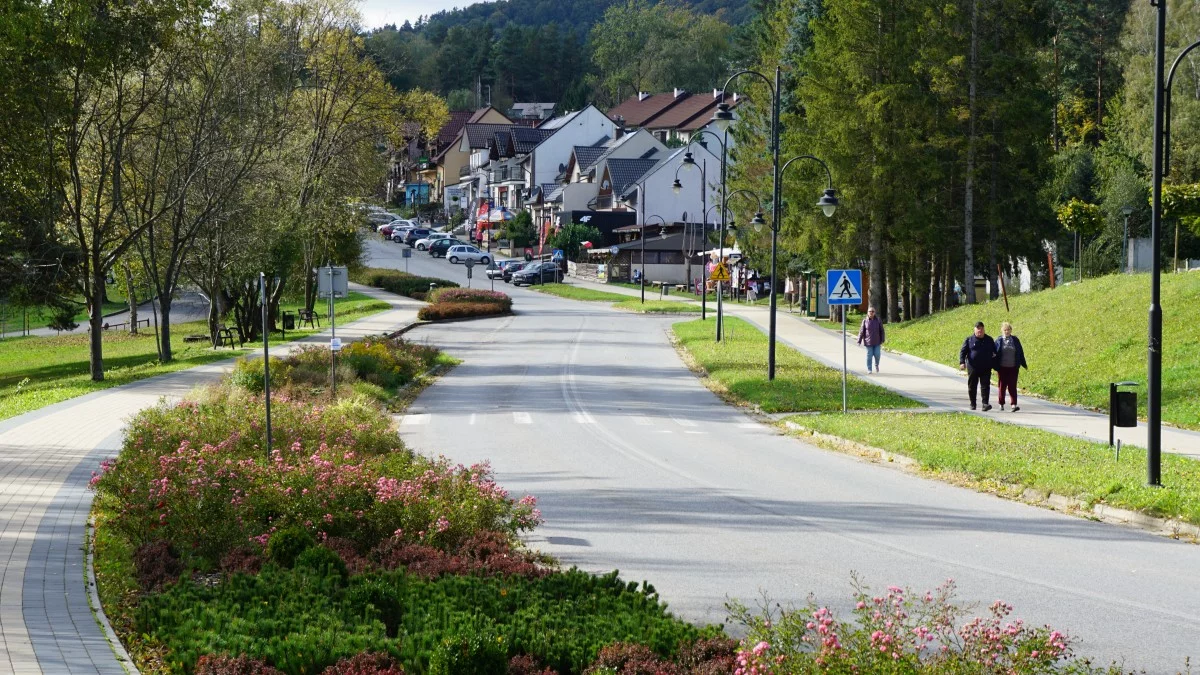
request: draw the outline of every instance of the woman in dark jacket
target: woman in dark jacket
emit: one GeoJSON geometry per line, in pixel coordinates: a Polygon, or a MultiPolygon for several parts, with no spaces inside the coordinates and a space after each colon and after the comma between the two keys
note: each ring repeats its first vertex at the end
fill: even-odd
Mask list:
{"type": "Polygon", "coordinates": [[[1011,404],[1011,409],[1014,413],[1020,409],[1017,403],[1017,384],[1020,367],[1028,368],[1021,342],[1012,332],[1012,324],[1006,321],[1002,323],[1002,335],[995,343],[995,356],[994,361],[998,375],[999,385],[999,401],[1001,410],[1004,410],[1005,398],[1005,390],[1009,392],[1011,404]]]}

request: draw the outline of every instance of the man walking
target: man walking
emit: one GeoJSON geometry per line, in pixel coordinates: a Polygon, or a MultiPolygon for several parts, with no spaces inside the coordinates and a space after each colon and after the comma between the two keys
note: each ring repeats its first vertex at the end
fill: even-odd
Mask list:
{"type": "Polygon", "coordinates": [[[987,412],[993,407],[989,404],[990,392],[990,380],[994,355],[996,350],[994,339],[986,334],[984,323],[981,321],[976,323],[974,333],[965,340],[960,350],[960,369],[965,369],[968,374],[968,386],[971,411],[976,409],[976,389],[977,385],[981,395],[982,411],[987,412]]]}
{"type": "Polygon", "coordinates": [[[878,373],[881,350],[881,346],[885,339],[884,327],[881,321],[876,315],[875,307],[869,307],[867,315],[862,322],[857,340],[858,344],[864,345],[867,353],[867,360],[868,374],[872,373],[872,357],[874,360],[874,370],[878,373]]]}

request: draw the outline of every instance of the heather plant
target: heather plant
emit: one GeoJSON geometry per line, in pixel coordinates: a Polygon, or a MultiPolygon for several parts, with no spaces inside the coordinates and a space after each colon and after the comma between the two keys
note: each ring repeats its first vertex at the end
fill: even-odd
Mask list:
{"type": "Polygon", "coordinates": [[[799,609],[772,608],[766,603],[755,612],[735,600],[727,605],[731,618],[747,628],[736,657],[736,675],[819,673],[938,673],[1021,674],[1107,672],[1094,670],[1088,662],[1074,659],[1068,636],[1047,626],[1029,626],[1019,619],[1010,619],[1014,607],[999,600],[991,605],[986,616],[967,619],[967,611],[954,603],[955,583],[951,580],[934,590],[920,594],[892,585],[885,594],[873,595],[856,578],[853,620],[840,620],[830,608],[813,603],[799,609]]]}
{"type": "Polygon", "coordinates": [[[511,297],[501,292],[478,289],[448,288],[440,288],[427,295],[426,300],[432,304],[447,303],[487,303],[499,305],[506,311],[510,310],[512,305],[511,297]]]}
{"type": "Polygon", "coordinates": [[[509,311],[502,305],[490,302],[452,302],[427,305],[418,311],[418,319],[432,321],[450,319],[482,317],[504,314],[509,311]]]}
{"type": "Polygon", "coordinates": [[[213,395],[203,402],[188,401],[175,405],[163,404],[143,412],[131,423],[124,450],[116,460],[107,460],[92,481],[94,489],[119,504],[108,524],[135,547],[161,540],[177,551],[186,568],[215,570],[233,554],[245,561],[245,546],[271,555],[273,542],[287,541],[290,560],[309,546],[294,544],[297,530],[316,541],[342,537],[364,552],[392,538],[450,550],[482,529],[514,535],[534,527],[541,521],[533,497],[514,500],[495,484],[488,465],[464,466],[416,455],[403,448],[386,415],[366,403],[345,399],[329,406],[279,400],[273,407],[276,445],[268,452],[259,445],[261,438],[246,417],[254,417],[255,399],[226,392],[213,395]]]}

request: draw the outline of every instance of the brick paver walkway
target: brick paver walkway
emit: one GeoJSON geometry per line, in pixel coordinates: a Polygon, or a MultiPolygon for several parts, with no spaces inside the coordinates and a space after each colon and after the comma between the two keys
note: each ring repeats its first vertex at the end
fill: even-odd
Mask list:
{"type": "MultiPolygon", "coordinates": [[[[101,460],[115,455],[121,446],[121,431],[128,418],[164,397],[177,400],[198,385],[215,381],[233,364],[231,360],[160,376],[65,401],[0,423],[0,673],[40,673],[59,674],[125,672],[119,645],[110,645],[89,606],[85,576],[85,530],[92,497],[86,483],[101,460]]],[[[422,303],[373,289],[354,287],[359,291],[389,302],[393,309],[337,329],[344,341],[391,331],[413,322],[422,303]]],[[[306,338],[307,343],[328,340],[328,332],[306,338]]],[[[272,353],[286,353],[292,343],[272,349],[272,353]]]]}

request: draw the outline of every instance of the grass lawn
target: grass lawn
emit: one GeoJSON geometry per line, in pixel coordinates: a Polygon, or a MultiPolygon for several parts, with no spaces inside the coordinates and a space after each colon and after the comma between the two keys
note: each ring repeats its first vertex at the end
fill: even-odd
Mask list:
{"type": "Polygon", "coordinates": [[[621,302],[617,302],[614,307],[621,310],[637,313],[658,314],[701,314],[701,308],[699,304],[686,302],[663,300],[648,300],[643,304],[639,298],[632,298],[626,297],[621,302]]]}
{"type": "MultiPolygon", "coordinates": [[[[29,329],[37,329],[47,327],[54,316],[49,308],[42,306],[31,307],[26,310],[4,304],[0,309],[0,335],[5,336],[21,333],[23,323],[27,320],[29,329]]],[[[128,306],[119,291],[111,291],[108,301],[102,305],[102,315],[108,315],[128,310],[128,306]]],[[[79,325],[85,325],[88,321],[88,312],[82,304],[72,319],[79,325]]]]}
{"type": "Polygon", "coordinates": [[[589,288],[565,284],[554,283],[552,284],[543,284],[529,287],[532,290],[569,299],[585,301],[621,302],[627,300],[632,296],[596,290],[589,288]]]}
{"type": "MultiPolygon", "coordinates": [[[[713,323],[696,320],[674,324],[673,329],[681,345],[691,357],[723,391],[740,403],[760,406],[763,411],[770,413],[785,412],[840,411],[842,403],[841,373],[804,356],[788,346],[777,343],[776,380],[772,382],[767,381],[767,337],[752,324],[733,317],[725,317],[725,339],[719,344],[714,341],[713,323]]],[[[847,380],[849,407],[856,409],[879,409],[923,407],[921,403],[906,398],[867,381],[851,376],[847,380]]]]}
{"type": "MultiPolygon", "coordinates": [[[[991,336],[999,335],[1001,321],[1009,320],[1023,344],[1030,370],[1021,372],[1019,387],[1055,400],[1101,409],[1108,408],[1108,382],[1135,381],[1142,385],[1138,392],[1140,414],[1144,417],[1146,400],[1147,310],[1149,303],[1149,276],[1143,275],[1110,275],[1045,291],[1010,297],[1011,312],[1006,312],[1003,300],[959,308],[902,324],[888,326],[886,347],[957,367],[959,348],[977,320],[984,321],[991,336]]],[[[1164,274],[1162,278],[1163,338],[1163,420],[1187,428],[1200,429],[1200,398],[1194,388],[1200,378],[1200,322],[1195,321],[1195,308],[1200,305],[1200,274],[1164,274]]]]}
{"type": "MultiPolygon", "coordinates": [[[[105,381],[95,383],[89,378],[88,333],[79,333],[48,337],[23,337],[0,340],[0,420],[8,418],[84,394],[242,354],[262,345],[248,345],[242,350],[213,349],[206,343],[183,343],[183,336],[190,334],[208,334],[205,322],[172,324],[172,343],[175,361],[165,364],[159,363],[153,331],[133,335],[119,330],[104,333],[105,381]]],[[[338,323],[353,321],[389,309],[389,304],[352,291],[348,297],[335,302],[338,323]]],[[[288,341],[314,334],[317,330],[306,329],[287,332],[288,341]]]]}
{"type": "Polygon", "coordinates": [[[955,479],[965,478],[979,488],[1002,491],[1012,485],[1077,498],[1091,505],[1100,503],[1200,525],[1200,462],[1171,454],[1163,454],[1163,488],[1150,488],[1145,483],[1146,451],[1135,447],[1123,447],[1119,462],[1107,445],[998,422],[967,414],[866,413],[851,415],[830,414],[799,416],[791,421],[814,431],[833,435],[913,458],[925,469],[955,479]]]}

